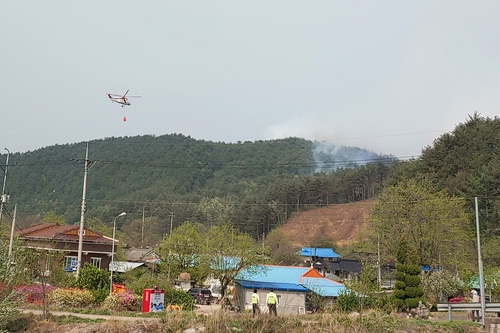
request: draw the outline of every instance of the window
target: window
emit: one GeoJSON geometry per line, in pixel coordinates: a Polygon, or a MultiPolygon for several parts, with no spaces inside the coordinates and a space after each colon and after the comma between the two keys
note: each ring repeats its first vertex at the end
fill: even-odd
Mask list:
{"type": "Polygon", "coordinates": [[[75,256],[65,256],[64,266],[64,270],[67,271],[73,271],[77,266],[77,259],[79,259],[75,256]]]}
{"type": "Polygon", "coordinates": [[[90,262],[93,266],[95,266],[100,269],[101,267],[101,258],[97,257],[91,257],[90,262]]]}

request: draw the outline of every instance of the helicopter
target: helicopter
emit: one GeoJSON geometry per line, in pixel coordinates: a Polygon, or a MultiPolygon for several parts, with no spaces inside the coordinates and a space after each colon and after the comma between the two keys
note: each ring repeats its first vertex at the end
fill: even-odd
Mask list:
{"type": "Polygon", "coordinates": [[[140,96],[127,96],[127,95],[129,91],[128,89],[124,95],[121,95],[107,93],[108,97],[111,101],[112,102],[116,103],[121,104],[122,107],[126,106],[130,106],[131,104],[128,99],[128,98],[137,97],[142,97],[140,96]]]}
{"type": "MultiPolygon", "coordinates": [[[[116,94],[112,94],[108,93],[108,97],[111,101],[112,102],[120,104],[122,107],[126,106],[130,106],[131,104],[128,99],[128,98],[135,97],[142,97],[140,96],[127,96],[127,95],[129,91],[128,89],[125,94],[121,95],[116,94]]],[[[125,123],[127,119],[124,115],[123,120],[125,123]]]]}

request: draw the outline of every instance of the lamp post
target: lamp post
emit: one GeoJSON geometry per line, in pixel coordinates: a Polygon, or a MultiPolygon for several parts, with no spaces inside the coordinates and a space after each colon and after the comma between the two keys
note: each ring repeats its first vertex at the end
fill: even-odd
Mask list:
{"type": "Polygon", "coordinates": [[[116,219],[119,217],[124,216],[127,214],[124,212],[122,212],[114,218],[113,224],[113,228],[112,245],[111,260],[109,265],[110,275],[110,295],[112,295],[112,289],[113,275],[113,271],[111,268],[111,264],[115,265],[114,264],[114,253],[115,243],[116,223],[116,219]]]}

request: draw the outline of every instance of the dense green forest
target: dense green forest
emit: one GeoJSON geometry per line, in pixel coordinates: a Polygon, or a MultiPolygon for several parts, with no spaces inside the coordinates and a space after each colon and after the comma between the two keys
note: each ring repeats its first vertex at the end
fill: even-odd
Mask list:
{"type": "MultiPolygon", "coordinates": [[[[422,262],[440,264],[443,258],[455,266],[474,264],[476,240],[476,218],[475,203],[477,198],[478,206],[478,216],[482,247],[483,260],[487,266],[500,266],[500,257],[498,253],[500,240],[500,118],[483,117],[476,112],[464,122],[457,125],[454,130],[437,138],[432,145],[424,148],[420,157],[415,160],[393,164],[388,178],[384,185],[384,190],[390,188],[382,197],[385,202],[381,204],[372,212],[374,221],[378,220],[379,230],[387,229],[389,220],[407,226],[405,233],[413,232],[415,248],[420,249],[422,262]],[[463,221],[461,212],[465,214],[467,223],[458,230],[452,229],[463,221]],[[410,212],[415,214],[409,219],[410,212]],[[454,205],[454,209],[445,208],[454,205]]],[[[394,237],[396,228],[389,232],[394,237]]],[[[392,245],[387,243],[386,250],[392,245]]]]}
{"type": "MultiPolygon", "coordinates": [[[[159,136],[144,136],[113,138],[90,141],[89,146],[86,200],[86,214],[90,227],[97,219],[107,225],[122,211],[127,212],[127,218],[117,220],[119,228],[133,245],[144,242],[142,222],[147,219],[146,243],[156,242],[171,229],[186,221],[197,222],[207,226],[222,224],[230,221],[239,229],[257,238],[283,223],[295,212],[325,205],[368,199],[380,193],[395,157],[383,156],[355,147],[335,147],[322,142],[313,142],[298,138],[264,141],[229,143],[204,141],[177,134],[159,136]]],[[[12,214],[13,204],[17,204],[19,225],[23,227],[37,221],[47,213],[59,216],[68,224],[78,223],[80,218],[86,147],[85,142],[47,147],[25,153],[10,154],[6,191],[12,197],[6,208],[7,215],[12,214]]]]}
{"type": "MultiPolygon", "coordinates": [[[[475,198],[478,198],[484,260],[487,265],[499,265],[500,261],[497,250],[500,245],[500,118],[483,117],[476,113],[447,133],[437,138],[431,145],[423,148],[420,158],[401,162],[391,156],[381,156],[360,148],[334,147],[322,142],[314,142],[298,138],[264,141],[229,143],[202,141],[178,134],[159,136],[143,136],[101,139],[89,142],[89,158],[86,214],[87,226],[108,234],[114,217],[123,211],[128,215],[117,220],[121,240],[135,246],[158,244],[171,230],[187,221],[207,226],[223,225],[229,221],[241,231],[249,234],[257,240],[285,222],[296,212],[332,204],[352,202],[378,197],[381,202],[371,217],[379,232],[387,232],[389,236],[383,239],[384,250],[390,255],[393,235],[403,232],[411,232],[422,261],[438,262],[456,252],[460,259],[469,260],[474,256],[475,230],[475,198]],[[461,253],[457,253],[459,237],[461,253]]],[[[14,204],[18,204],[18,226],[23,227],[43,220],[60,221],[71,224],[78,223],[80,218],[86,142],[51,146],[30,152],[11,154],[6,188],[12,199],[5,207],[3,223],[9,224],[14,204]]]]}

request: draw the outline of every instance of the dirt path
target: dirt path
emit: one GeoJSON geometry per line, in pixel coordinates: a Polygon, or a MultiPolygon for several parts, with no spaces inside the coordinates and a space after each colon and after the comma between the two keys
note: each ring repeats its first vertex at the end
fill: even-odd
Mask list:
{"type": "MultiPolygon", "coordinates": [[[[49,311],[50,314],[56,316],[73,316],[81,318],[94,319],[92,320],[101,319],[107,320],[134,321],[158,321],[161,319],[159,318],[133,317],[127,316],[108,315],[92,314],[77,313],[73,312],[59,311],[49,311]]],[[[221,309],[219,304],[212,304],[210,305],[197,305],[195,309],[195,313],[208,315],[221,309]]],[[[28,309],[20,309],[21,313],[32,313],[37,315],[41,315],[43,314],[42,310],[28,309]]]]}
{"type": "MultiPolygon", "coordinates": [[[[160,318],[153,318],[135,317],[119,316],[111,315],[89,314],[77,313],[73,312],[57,311],[49,311],[50,314],[56,316],[73,316],[81,318],[93,319],[94,320],[99,319],[110,320],[133,321],[158,321],[160,318]]],[[[42,316],[43,314],[42,310],[26,309],[22,309],[20,313],[30,313],[42,316]]]]}

